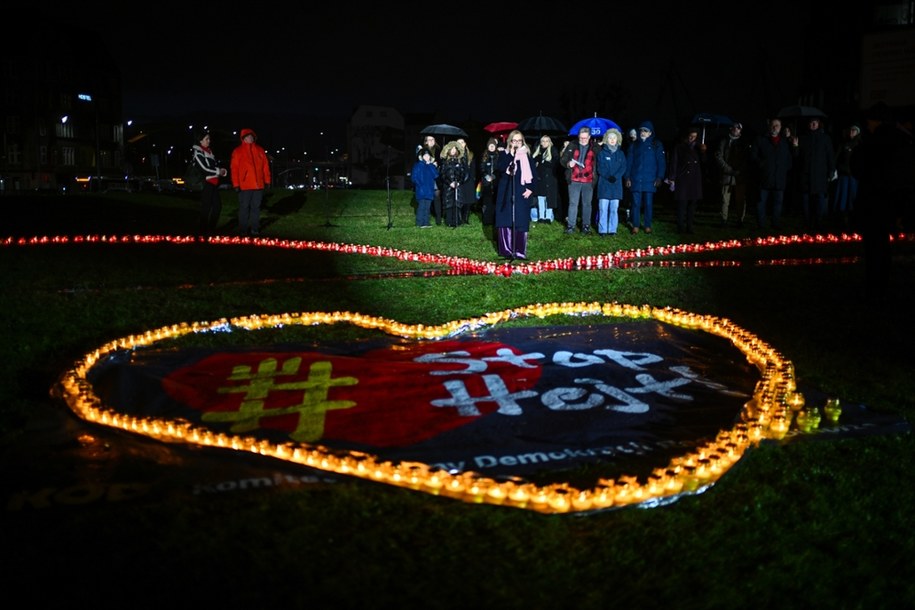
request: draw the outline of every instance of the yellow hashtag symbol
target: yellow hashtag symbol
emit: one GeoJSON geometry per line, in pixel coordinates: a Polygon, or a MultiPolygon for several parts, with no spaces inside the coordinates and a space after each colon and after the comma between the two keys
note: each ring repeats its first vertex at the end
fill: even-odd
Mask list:
{"type": "Polygon", "coordinates": [[[284,362],[281,369],[277,369],[278,361],[272,357],[261,361],[254,372],[250,366],[242,365],[233,368],[229,381],[249,381],[245,384],[218,388],[218,393],[243,393],[244,397],[238,410],[233,412],[210,412],[203,415],[203,421],[221,422],[232,421],[231,431],[235,433],[249,432],[259,427],[261,418],[292,414],[298,415],[298,424],[290,436],[293,440],[307,442],[316,441],[323,437],[326,411],[350,408],[356,405],[356,401],[338,400],[327,400],[330,387],[352,386],[358,384],[358,379],[354,377],[331,378],[332,364],[328,361],[312,362],[306,379],[279,383],[276,378],[298,376],[301,363],[301,357],[293,357],[284,362]],[[268,394],[276,391],[302,391],[302,399],[298,404],[282,408],[266,409],[265,404],[268,394]]]}

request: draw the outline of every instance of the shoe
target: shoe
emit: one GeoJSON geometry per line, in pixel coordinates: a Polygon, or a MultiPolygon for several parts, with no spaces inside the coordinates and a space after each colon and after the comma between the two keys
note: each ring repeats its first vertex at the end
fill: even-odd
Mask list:
{"type": "Polygon", "coordinates": [[[422,229],[426,229],[431,228],[432,225],[422,225],[418,227],[422,229]]]}
{"type": "Polygon", "coordinates": [[[584,235],[589,235],[591,234],[591,230],[589,226],[586,226],[582,228],[581,233],[584,235]]]}
{"type": "Polygon", "coordinates": [[[567,227],[567,229],[563,232],[567,235],[570,235],[574,233],[574,229],[571,227],[567,227]]]}
{"type": "Polygon", "coordinates": [[[646,227],[644,230],[646,234],[651,234],[652,230],[651,227],[646,227]]]}
{"type": "Polygon", "coordinates": [[[639,233],[639,228],[637,227],[633,227],[631,230],[631,234],[633,234],[634,235],[639,233]]]}

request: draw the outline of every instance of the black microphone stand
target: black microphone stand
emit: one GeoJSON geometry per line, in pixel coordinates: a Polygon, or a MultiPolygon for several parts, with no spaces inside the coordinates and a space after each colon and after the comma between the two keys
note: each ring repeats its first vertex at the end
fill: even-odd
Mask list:
{"type": "Polygon", "coordinates": [[[391,229],[393,225],[392,214],[392,203],[390,183],[390,166],[389,162],[390,150],[390,145],[387,145],[385,160],[386,170],[386,178],[385,178],[387,193],[387,205],[388,219],[387,230],[391,229]]]}
{"type": "Polygon", "coordinates": [[[516,204],[515,200],[516,194],[516,184],[515,179],[516,165],[515,154],[514,150],[511,154],[512,158],[510,162],[510,168],[509,172],[511,183],[511,200],[512,204],[511,211],[511,250],[510,263],[514,263],[516,252],[516,247],[515,238],[516,233],[515,229],[516,225],[515,217],[516,211],[516,204]]]}

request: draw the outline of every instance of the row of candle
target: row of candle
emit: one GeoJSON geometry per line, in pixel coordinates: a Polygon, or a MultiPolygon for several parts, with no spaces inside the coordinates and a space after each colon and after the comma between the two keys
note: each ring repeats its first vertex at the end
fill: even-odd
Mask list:
{"type": "Polygon", "coordinates": [[[276,314],[181,323],[114,340],[85,355],[73,368],[63,374],[55,390],[74,412],[86,420],[156,438],[257,453],[323,470],[464,500],[468,502],[506,505],[548,513],[564,513],[590,511],[669,499],[684,493],[696,493],[716,481],[754,444],[765,438],[783,438],[792,413],[803,408],[803,396],[797,391],[793,364],[773,347],[725,318],[696,314],[669,307],[660,308],[619,302],[537,303],[434,326],[410,325],[377,317],[343,311],[276,314]],[[132,350],[189,334],[238,329],[249,330],[344,322],[402,337],[434,340],[519,317],[545,317],[559,314],[646,318],[715,334],[730,340],[762,373],[751,398],[745,405],[734,428],[720,431],[715,439],[653,471],[644,482],[629,476],[600,480],[593,489],[578,489],[564,483],[540,486],[520,481],[497,481],[472,472],[450,473],[419,463],[391,463],[363,453],[334,451],[320,446],[292,443],[275,444],[261,439],[221,433],[189,422],[120,414],[101,403],[86,376],[94,365],[119,350],[132,350]]]}
{"type": "MultiPolygon", "coordinates": [[[[131,243],[152,244],[168,243],[175,244],[209,243],[216,245],[245,245],[304,250],[313,250],[396,258],[403,261],[445,265],[457,273],[507,276],[534,274],[554,271],[595,270],[633,266],[633,262],[645,259],[685,254],[698,254],[745,247],[782,246],[804,244],[835,244],[859,242],[862,237],[854,232],[841,234],[773,236],[725,240],[714,242],[660,246],[649,246],[603,254],[533,262],[505,261],[479,261],[463,257],[405,251],[389,247],[327,242],[259,237],[214,236],[202,238],[190,236],[150,235],[118,235],[8,237],[0,240],[0,246],[32,246],[36,245],[98,243],[123,244],[131,243]]],[[[915,241],[915,234],[900,234],[892,236],[894,241],[915,241]]],[[[819,259],[807,259],[813,263],[819,259]]]]}

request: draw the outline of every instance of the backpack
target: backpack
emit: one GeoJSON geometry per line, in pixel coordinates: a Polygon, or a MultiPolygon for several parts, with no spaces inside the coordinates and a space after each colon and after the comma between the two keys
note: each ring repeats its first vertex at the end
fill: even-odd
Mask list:
{"type": "Polygon", "coordinates": [[[190,190],[198,191],[202,190],[205,178],[204,173],[202,169],[193,156],[184,174],[184,185],[190,190]]]}

